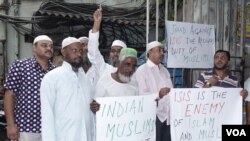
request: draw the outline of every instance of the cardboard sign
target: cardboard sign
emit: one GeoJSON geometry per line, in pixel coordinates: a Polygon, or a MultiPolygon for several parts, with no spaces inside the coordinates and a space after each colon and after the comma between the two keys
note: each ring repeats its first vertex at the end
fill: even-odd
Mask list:
{"type": "Polygon", "coordinates": [[[166,22],[167,38],[168,44],[167,49],[168,47],[168,52],[167,67],[170,68],[212,68],[213,66],[213,58],[215,51],[215,36],[214,27],[213,25],[195,24],[191,23],[177,22],[168,21],[166,22]]]}
{"type": "Polygon", "coordinates": [[[184,141],[188,140],[193,141],[221,141],[221,131],[222,125],[233,124],[242,124],[242,98],[240,95],[241,88],[192,88],[188,89],[171,89],[170,96],[170,108],[171,116],[170,120],[171,128],[171,135],[172,141],[184,141]]]}
{"type": "Polygon", "coordinates": [[[155,128],[156,108],[155,95],[146,95],[144,96],[133,96],[117,97],[113,97],[97,98],[96,101],[101,104],[100,110],[96,114],[96,141],[155,141],[155,128]]]}

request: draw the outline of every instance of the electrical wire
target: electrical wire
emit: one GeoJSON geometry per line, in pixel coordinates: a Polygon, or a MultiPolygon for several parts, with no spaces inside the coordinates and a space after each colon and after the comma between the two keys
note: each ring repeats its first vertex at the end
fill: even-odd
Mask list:
{"type": "MultiPolygon", "coordinates": [[[[32,36],[43,34],[47,34],[53,37],[53,39],[60,43],[61,39],[69,35],[80,36],[83,34],[82,31],[88,31],[92,26],[93,22],[92,15],[99,5],[98,4],[88,3],[90,4],[69,3],[54,1],[43,1],[38,10],[34,13],[32,17],[21,17],[9,16],[0,14],[0,20],[12,25],[14,29],[18,31],[21,35],[28,34],[32,36]]],[[[110,6],[102,5],[103,13],[103,19],[101,32],[100,37],[100,48],[104,49],[110,46],[114,39],[120,39],[126,41],[127,45],[134,48],[145,47],[145,36],[146,2],[142,3],[140,7],[120,8],[114,6],[120,6],[127,3],[122,3],[110,6]]],[[[160,7],[160,13],[164,13],[164,7],[160,7]]],[[[164,14],[160,14],[159,19],[164,19],[164,14]]],[[[152,13],[151,18],[155,17],[154,12],[150,12],[152,13]]],[[[154,6],[150,8],[154,10],[154,6]]],[[[88,32],[83,33],[88,35],[88,32]]],[[[151,24],[155,24],[152,21],[151,24]]]]}

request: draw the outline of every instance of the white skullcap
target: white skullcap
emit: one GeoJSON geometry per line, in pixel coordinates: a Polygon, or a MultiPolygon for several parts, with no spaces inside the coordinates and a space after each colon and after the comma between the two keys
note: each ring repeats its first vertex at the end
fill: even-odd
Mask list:
{"type": "Polygon", "coordinates": [[[84,36],[79,38],[78,38],[81,42],[86,41],[90,40],[89,39],[89,38],[84,36]]]}
{"type": "Polygon", "coordinates": [[[123,48],[127,48],[127,46],[123,41],[119,40],[114,40],[111,46],[111,47],[114,46],[121,46],[123,48]]]}
{"type": "Polygon", "coordinates": [[[146,49],[146,57],[147,55],[149,50],[151,50],[153,48],[158,47],[162,47],[163,49],[163,44],[157,41],[153,41],[149,43],[148,42],[146,49]]]}
{"type": "Polygon", "coordinates": [[[69,37],[65,38],[62,42],[62,48],[63,48],[73,43],[81,43],[80,40],[74,37],[69,37]]]}
{"type": "Polygon", "coordinates": [[[53,43],[53,42],[50,37],[49,37],[46,35],[40,35],[38,36],[34,39],[33,44],[35,44],[39,41],[46,40],[44,41],[49,41],[53,43]]]}

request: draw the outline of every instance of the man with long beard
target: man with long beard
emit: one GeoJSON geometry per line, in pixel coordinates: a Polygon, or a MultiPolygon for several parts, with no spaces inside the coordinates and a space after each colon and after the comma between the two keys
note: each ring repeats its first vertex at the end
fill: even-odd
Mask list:
{"type": "Polygon", "coordinates": [[[114,40],[112,43],[109,55],[109,58],[108,62],[111,66],[116,67],[117,67],[117,66],[119,62],[119,58],[120,50],[121,52],[122,48],[126,48],[127,46],[123,41],[119,40],[114,40]]]}
{"type": "MultiPolygon", "coordinates": [[[[92,63],[90,61],[88,57],[88,44],[89,38],[84,36],[77,39],[81,40],[80,41],[82,45],[83,49],[83,58],[82,56],[83,60],[83,66],[82,66],[84,71],[86,74],[87,76],[87,72],[88,74],[90,68],[92,67],[92,63]]],[[[91,31],[90,34],[93,34],[91,31]]],[[[98,39],[97,37],[97,41],[98,43],[98,39]]]]}
{"type": "Polygon", "coordinates": [[[93,14],[93,19],[94,21],[92,29],[89,32],[89,36],[87,37],[80,37],[79,39],[81,42],[83,49],[83,68],[85,73],[84,73],[89,80],[94,89],[95,87],[97,82],[101,77],[114,72],[117,70],[117,64],[119,56],[119,54],[122,48],[126,48],[127,46],[123,41],[119,40],[115,40],[112,42],[111,49],[109,54],[109,58],[108,60],[109,64],[105,62],[104,58],[101,53],[98,47],[99,45],[99,39],[100,29],[102,18],[102,9],[101,4],[100,6],[93,14]]]}
{"type": "Polygon", "coordinates": [[[64,60],[62,66],[58,67],[52,71],[46,74],[42,81],[40,90],[41,92],[42,133],[42,140],[45,141],[92,141],[92,135],[93,121],[91,115],[89,103],[91,102],[91,88],[89,82],[86,77],[83,76],[82,61],[83,49],[79,40],[73,37],[67,37],[62,42],[62,47],[61,52],[63,56],[64,60]]]}

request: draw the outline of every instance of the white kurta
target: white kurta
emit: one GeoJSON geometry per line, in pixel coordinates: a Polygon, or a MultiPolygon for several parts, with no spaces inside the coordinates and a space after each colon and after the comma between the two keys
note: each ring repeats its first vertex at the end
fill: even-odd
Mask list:
{"type": "Polygon", "coordinates": [[[102,58],[102,56],[98,49],[99,43],[99,32],[92,33],[92,30],[90,30],[89,33],[88,50],[88,57],[90,60],[90,61],[92,64],[88,71],[85,73],[84,71],[84,73],[88,79],[91,85],[95,88],[96,84],[99,79],[100,73],[100,67],[102,66],[95,61],[99,59],[97,58],[102,58]]]}
{"type": "Polygon", "coordinates": [[[71,66],[68,62],[63,62],[63,65],[51,71],[45,75],[42,81],[40,90],[41,98],[42,129],[42,140],[45,141],[92,141],[91,133],[93,125],[92,124],[93,121],[90,116],[90,107],[89,105],[91,101],[90,94],[90,87],[86,77],[83,74],[83,70],[84,69],[80,68],[77,73],[73,71],[71,66]]]}
{"type": "Polygon", "coordinates": [[[97,84],[96,87],[95,97],[109,97],[126,96],[133,96],[138,95],[138,87],[135,85],[130,84],[132,83],[120,83],[114,80],[111,76],[111,74],[107,75],[106,75],[101,78],[100,79],[97,84]]]}
{"type": "Polygon", "coordinates": [[[92,69],[87,72],[88,77],[91,82],[93,82],[94,86],[95,86],[97,82],[100,78],[101,77],[105,76],[114,72],[118,69],[117,68],[105,62],[104,58],[101,53],[98,47],[99,47],[99,40],[98,42],[99,36],[99,32],[93,33],[92,34],[92,30],[90,30],[89,33],[88,51],[88,57],[90,61],[92,64],[93,68],[92,67],[89,69],[92,69]],[[94,75],[90,75],[90,74],[92,74],[94,75]],[[88,76],[88,72],[89,74],[88,76]]]}
{"type": "MultiPolygon", "coordinates": [[[[166,87],[172,88],[173,87],[172,82],[170,77],[170,73],[168,71],[162,64],[158,65],[156,65],[151,61],[148,59],[146,63],[140,66],[136,71],[135,75],[137,83],[138,81],[139,93],[140,95],[151,94],[159,95],[159,92],[161,88],[166,87]]],[[[161,122],[165,121],[167,118],[167,124],[169,124],[170,118],[170,106],[169,95],[166,95],[158,101],[157,114],[157,116],[161,122]]]]}
{"type": "MultiPolygon", "coordinates": [[[[92,65],[86,73],[83,70],[83,73],[88,80],[91,85],[91,92],[90,97],[93,98],[96,89],[96,85],[101,76],[108,74],[112,74],[111,73],[116,71],[118,69],[106,63],[99,49],[99,32],[92,33],[92,30],[89,31],[88,51],[88,57],[92,65]]],[[[93,141],[95,141],[95,121],[93,121],[94,125],[93,126],[92,133],[93,141]]],[[[92,118],[90,119],[95,119],[95,116],[92,112],[91,114],[92,118]]]]}

